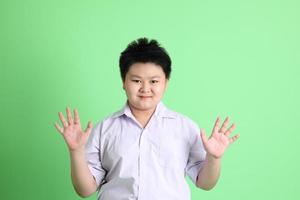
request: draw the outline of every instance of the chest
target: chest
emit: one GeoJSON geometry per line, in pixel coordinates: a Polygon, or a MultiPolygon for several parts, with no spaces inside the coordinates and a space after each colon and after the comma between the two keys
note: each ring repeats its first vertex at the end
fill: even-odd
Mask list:
{"type": "Polygon", "coordinates": [[[143,130],[137,126],[128,125],[127,123],[121,124],[121,126],[113,127],[107,129],[101,141],[101,153],[102,163],[105,168],[109,170],[118,167],[129,166],[133,167],[141,161],[146,164],[161,167],[175,166],[184,167],[187,162],[190,147],[186,134],[183,129],[173,123],[168,123],[168,121],[161,123],[154,123],[143,130]]]}

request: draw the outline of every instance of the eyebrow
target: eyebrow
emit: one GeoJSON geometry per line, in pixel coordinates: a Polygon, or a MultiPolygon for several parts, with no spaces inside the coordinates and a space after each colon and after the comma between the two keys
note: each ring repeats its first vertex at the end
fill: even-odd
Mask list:
{"type": "MultiPolygon", "coordinates": [[[[155,78],[161,78],[161,76],[155,75],[157,76],[145,77],[148,78],[152,79],[155,78]]],[[[129,75],[132,77],[143,78],[143,77],[136,75],[129,75]]]]}

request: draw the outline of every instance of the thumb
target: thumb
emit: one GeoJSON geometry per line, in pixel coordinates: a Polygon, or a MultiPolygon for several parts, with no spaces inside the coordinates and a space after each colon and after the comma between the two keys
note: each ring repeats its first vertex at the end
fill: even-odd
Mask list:
{"type": "Polygon", "coordinates": [[[201,129],[201,133],[200,133],[203,143],[206,144],[208,140],[204,129],[201,129]]]}
{"type": "Polygon", "coordinates": [[[88,138],[91,132],[91,130],[93,126],[92,121],[89,121],[86,129],[85,128],[85,132],[87,137],[88,138]]]}

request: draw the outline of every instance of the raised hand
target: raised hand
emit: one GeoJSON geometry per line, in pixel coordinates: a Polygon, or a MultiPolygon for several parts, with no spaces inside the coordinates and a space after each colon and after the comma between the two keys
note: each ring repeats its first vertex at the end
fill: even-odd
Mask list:
{"type": "Polygon", "coordinates": [[[68,121],[66,121],[61,111],[58,114],[60,119],[63,126],[63,128],[60,127],[56,122],[54,123],[55,127],[62,136],[67,144],[70,151],[82,150],[84,147],[86,143],[91,132],[92,126],[92,122],[90,121],[89,120],[88,125],[84,132],[83,129],[82,131],[79,115],[77,109],[74,109],[74,120],[73,118],[69,107],[66,108],[67,117],[68,121]]]}
{"type": "Polygon", "coordinates": [[[229,136],[235,128],[237,126],[234,124],[232,124],[231,127],[226,130],[227,126],[229,122],[229,117],[226,118],[221,128],[219,129],[220,120],[219,116],[216,121],[210,137],[208,139],[206,136],[205,130],[201,128],[201,136],[204,146],[204,147],[208,154],[213,156],[215,158],[221,158],[228,146],[234,142],[238,139],[240,135],[238,134],[230,138],[229,136]]]}

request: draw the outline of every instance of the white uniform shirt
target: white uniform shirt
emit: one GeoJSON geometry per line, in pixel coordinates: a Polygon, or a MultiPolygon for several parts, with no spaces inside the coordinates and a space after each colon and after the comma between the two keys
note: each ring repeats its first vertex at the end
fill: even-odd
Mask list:
{"type": "Polygon", "coordinates": [[[93,129],[86,146],[86,158],[88,166],[98,185],[98,200],[190,200],[190,190],[185,179],[186,173],[195,184],[198,173],[202,166],[206,155],[200,135],[200,129],[194,122],[187,117],[166,108],[162,102],[160,102],[146,127],[142,128],[133,115],[127,103],[124,108],[108,117],[97,124],[93,129]]]}

